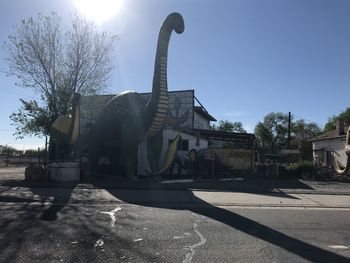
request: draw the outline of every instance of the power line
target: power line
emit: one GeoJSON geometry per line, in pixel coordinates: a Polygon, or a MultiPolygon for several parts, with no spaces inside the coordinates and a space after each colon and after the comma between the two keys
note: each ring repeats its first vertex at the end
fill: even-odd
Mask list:
{"type": "Polygon", "coordinates": [[[20,93],[12,91],[2,90],[0,88],[0,92],[5,93],[11,94],[15,95],[24,96],[35,99],[35,97],[31,95],[20,93]]]}
{"type": "Polygon", "coordinates": [[[295,114],[292,115],[300,119],[301,119],[310,123],[314,123],[322,126],[323,124],[319,122],[313,121],[300,116],[295,114]]]}

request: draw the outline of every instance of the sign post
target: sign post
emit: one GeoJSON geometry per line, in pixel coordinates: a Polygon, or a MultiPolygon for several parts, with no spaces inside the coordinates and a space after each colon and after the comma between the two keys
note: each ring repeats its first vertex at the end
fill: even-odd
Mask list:
{"type": "Polygon", "coordinates": [[[206,160],[210,160],[211,162],[211,167],[212,179],[216,178],[215,177],[215,168],[214,163],[215,159],[215,155],[214,151],[209,151],[209,150],[204,153],[204,159],[206,160]]]}

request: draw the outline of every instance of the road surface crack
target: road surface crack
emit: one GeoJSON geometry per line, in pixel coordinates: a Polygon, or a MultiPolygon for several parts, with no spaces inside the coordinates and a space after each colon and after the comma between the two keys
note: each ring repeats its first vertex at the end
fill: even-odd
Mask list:
{"type": "Polygon", "coordinates": [[[197,248],[205,244],[206,242],[206,240],[200,232],[198,231],[197,226],[198,226],[197,223],[194,223],[194,231],[200,239],[200,241],[199,242],[195,244],[190,246],[187,246],[184,248],[190,251],[186,254],[185,260],[184,258],[183,263],[190,263],[192,259],[195,254],[197,248]]]}

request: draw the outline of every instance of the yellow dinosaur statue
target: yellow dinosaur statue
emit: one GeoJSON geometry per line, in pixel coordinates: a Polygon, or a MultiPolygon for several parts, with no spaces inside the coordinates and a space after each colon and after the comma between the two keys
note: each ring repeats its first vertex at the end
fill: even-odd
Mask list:
{"type": "Polygon", "coordinates": [[[73,97],[73,101],[72,102],[73,106],[72,112],[72,116],[68,115],[64,115],[57,118],[52,125],[50,133],[51,141],[55,146],[55,154],[54,158],[50,157],[50,158],[55,160],[59,159],[63,159],[65,160],[70,159],[71,154],[73,146],[77,141],[79,136],[80,122],[80,99],[81,95],[79,93],[75,93],[73,97]]]}
{"type": "Polygon", "coordinates": [[[345,175],[349,173],[350,167],[350,125],[347,131],[345,146],[346,162],[345,166],[342,166],[337,159],[337,158],[334,152],[332,155],[333,165],[336,172],[340,175],[345,175]]]}

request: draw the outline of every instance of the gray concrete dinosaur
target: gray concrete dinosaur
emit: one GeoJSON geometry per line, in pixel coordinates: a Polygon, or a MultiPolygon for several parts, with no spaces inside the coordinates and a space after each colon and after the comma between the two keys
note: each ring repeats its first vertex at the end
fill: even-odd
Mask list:
{"type": "Polygon", "coordinates": [[[346,175],[349,173],[350,167],[350,125],[347,131],[345,146],[346,162],[345,166],[342,166],[337,159],[334,152],[332,155],[333,165],[336,172],[340,175],[346,175]]]}
{"type": "Polygon", "coordinates": [[[152,92],[150,100],[145,104],[140,95],[135,92],[128,91],[120,94],[112,98],[101,111],[96,120],[94,129],[92,133],[91,146],[89,150],[90,161],[94,170],[96,170],[100,156],[107,156],[111,163],[112,168],[114,172],[118,171],[122,174],[130,178],[135,178],[135,173],[137,168],[138,148],[139,143],[145,140],[147,141],[148,158],[152,172],[159,171],[158,162],[163,140],[162,130],[167,118],[168,108],[167,69],[167,65],[168,47],[171,34],[173,30],[180,35],[184,30],[184,22],[182,16],[177,13],[171,13],[165,20],[161,26],[159,34],[155,61],[152,92]]]}

